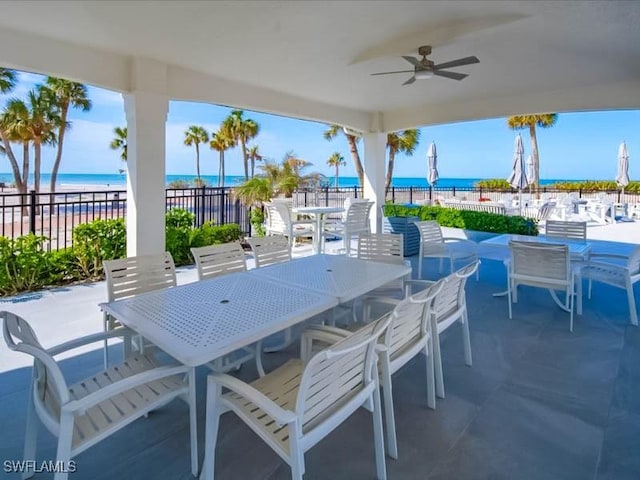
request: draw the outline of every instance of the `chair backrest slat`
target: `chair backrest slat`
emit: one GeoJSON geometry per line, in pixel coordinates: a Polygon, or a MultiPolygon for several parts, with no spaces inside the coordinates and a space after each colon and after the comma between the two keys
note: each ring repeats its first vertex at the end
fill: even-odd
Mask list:
{"type": "Polygon", "coordinates": [[[271,202],[263,202],[263,204],[266,208],[267,212],[267,233],[269,234],[273,233],[280,234],[288,234],[291,224],[291,213],[290,208],[287,202],[279,201],[273,201],[271,202]]]}
{"type": "Polygon", "coordinates": [[[369,217],[373,202],[363,201],[357,201],[359,202],[354,202],[349,205],[344,218],[344,229],[354,235],[360,232],[369,232],[369,217]]]}
{"type": "Polygon", "coordinates": [[[458,271],[454,272],[443,279],[443,285],[441,290],[434,300],[432,310],[438,322],[444,320],[454,313],[459,311],[465,307],[466,303],[465,288],[467,280],[476,270],[480,263],[477,261],[459,269],[458,271]]]}
{"type": "Polygon", "coordinates": [[[291,260],[291,247],[286,237],[279,235],[262,237],[252,237],[247,239],[254,253],[256,267],[262,267],[284,262],[291,260]]]}
{"type": "Polygon", "coordinates": [[[361,259],[376,261],[395,264],[404,264],[403,234],[367,234],[361,233],[358,237],[358,248],[357,257],[361,259]]]}
{"type": "Polygon", "coordinates": [[[433,220],[429,221],[414,222],[419,231],[422,244],[423,243],[443,243],[443,236],[440,225],[436,221],[433,220]]]}
{"type": "Polygon", "coordinates": [[[587,226],[586,222],[577,222],[553,220],[546,220],[545,227],[545,236],[549,237],[564,238],[583,240],[587,239],[587,226]]]}
{"type": "Polygon", "coordinates": [[[214,245],[190,249],[193,255],[196,263],[199,280],[218,277],[218,276],[230,273],[246,271],[246,258],[242,247],[238,241],[224,244],[214,245]]]}
{"type": "Polygon", "coordinates": [[[113,260],[103,261],[107,285],[108,302],[131,297],[147,292],[177,286],[175,267],[172,256],[168,251],[160,254],[144,255],[113,260]]]}

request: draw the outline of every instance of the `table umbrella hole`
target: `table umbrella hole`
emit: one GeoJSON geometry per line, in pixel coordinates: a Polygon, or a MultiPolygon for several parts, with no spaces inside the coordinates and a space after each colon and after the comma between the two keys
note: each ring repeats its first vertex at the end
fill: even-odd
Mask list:
{"type": "Polygon", "coordinates": [[[222,304],[226,304],[230,302],[229,300],[225,299],[223,300],[221,300],[220,303],[222,304]]]}
{"type": "Polygon", "coordinates": [[[332,269],[328,269],[325,271],[329,272],[332,272],[332,269]]]}

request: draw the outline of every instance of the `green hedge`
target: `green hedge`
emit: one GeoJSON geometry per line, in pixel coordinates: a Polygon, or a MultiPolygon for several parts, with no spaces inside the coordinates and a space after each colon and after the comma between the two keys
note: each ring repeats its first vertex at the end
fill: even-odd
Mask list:
{"type": "Polygon", "coordinates": [[[506,233],[530,235],[538,235],[538,230],[535,220],[519,216],[512,216],[464,210],[434,206],[423,206],[409,207],[402,205],[386,204],[384,210],[385,217],[396,216],[401,217],[416,216],[423,220],[436,220],[441,226],[496,233],[506,233]]]}
{"type": "MultiPolygon", "coordinates": [[[[0,296],[12,295],[20,292],[37,290],[48,286],[68,284],[72,282],[98,279],[103,277],[102,261],[111,259],[126,257],[126,232],[124,219],[98,220],[77,226],[73,231],[74,247],[50,252],[44,249],[48,238],[31,234],[14,239],[0,236],[0,296]]],[[[198,228],[193,228],[194,214],[181,209],[172,209],[166,215],[166,248],[172,255],[177,266],[194,263],[189,248],[229,242],[242,239],[242,232],[240,226],[236,224],[217,226],[208,223],[198,228]]]]}
{"type": "MultiPolygon", "coordinates": [[[[569,191],[576,191],[581,189],[587,191],[615,191],[620,190],[620,188],[615,181],[605,181],[587,180],[589,181],[565,182],[560,182],[550,185],[550,187],[560,190],[569,191]]],[[[640,193],[640,181],[631,181],[625,188],[625,192],[632,193],[640,193]]]]}

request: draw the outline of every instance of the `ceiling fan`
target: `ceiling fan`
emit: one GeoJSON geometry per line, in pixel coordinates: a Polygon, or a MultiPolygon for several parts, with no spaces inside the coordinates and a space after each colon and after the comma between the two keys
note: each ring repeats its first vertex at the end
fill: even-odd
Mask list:
{"type": "Polygon", "coordinates": [[[421,46],[418,50],[419,55],[423,55],[421,60],[410,56],[401,56],[415,67],[411,70],[384,72],[371,74],[372,76],[405,73],[411,73],[415,74],[401,85],[408,85],[413,83],[417,80],[428,79],[435,75],[456,80],[462,80],[469,75],[461,73],[446,71],[444,69],[479,63],[479,59],[474,56],[466,57],[439,64],[434,64],[434,62],[425,58],[432,53],[432,46],[421,46]]]}

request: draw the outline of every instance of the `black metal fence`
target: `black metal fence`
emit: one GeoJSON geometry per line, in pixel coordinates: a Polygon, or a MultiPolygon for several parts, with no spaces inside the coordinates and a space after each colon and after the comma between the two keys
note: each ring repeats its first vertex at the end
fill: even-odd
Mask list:
{"type": "MultiPolygon", "coordinates": [[[[0,235],[11,238],[15,238],[31,232],[48,238],[47,249],[58,249],[70,246],[73,242],[72,231],[78,225],[100,219],[125,218],[127,198],[125,190],[65,192],[55,194],[30,192],[26,194],[0,193],[0,213],[2,220],[0,235]]],[[[195,216],[194,226],[199,226],[207,222],[220,225],[236,222],[247,235],[251,232],[249,209],[232,195],[233,188],[227,187],[199,187],[180,189],[167,189],[165,197],[166,209],[179,208],[193,212],[195,216]]],[[[396,203],[421,203],[454,196],[464,200],[476,200],[484,199],[496,201],[506,194],[516,194],[513,190],[501,191],[470,187],[391,187],[387,193],[386,200],[396,203]]],[[[362,189],[356,187],[342,188],[327,187],[313,191],[302,191],[294,193],[293,206],[342,206],[347,197],[363,197],[362,189]]],[[[640,193],[622,193],[618,191],[601,192],[578,190],[579,198],[594,198],[605,193],[610,201],[618,203],[640,203],[640,193]]],[[[542,195],[555,195],[566,192],[543,187],[540,191],[542,195]]]]}

